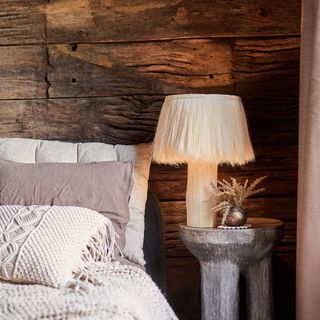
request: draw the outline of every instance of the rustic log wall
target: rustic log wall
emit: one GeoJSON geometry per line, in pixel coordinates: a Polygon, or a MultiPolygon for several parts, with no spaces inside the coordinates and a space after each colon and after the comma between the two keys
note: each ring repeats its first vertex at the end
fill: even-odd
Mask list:
{"type": "MultiPolygon", "coordinates": [[[[0,135],[79,141],[100,141],[110,143],[137,143],[152,140],[164,95],[179,93],[228,93],[242,96],[247,113],[253,143],[257,158],[255,163],[239,168],[224,167],[220,169],[220,177],[234,176],[241,179],[268,175],[267,190],[264,195],[247,202],[250,215],[280,218],[286,222],[286,235],[274,254],[274,276],[277,319],[293,319],[296,225],[297,142],[298,128],[298,84],[300,9],[300,0],[197,0],[2,0],[0,8],[0,135]]],[[[166,227],[168,298],[181,319],[199,319],[199,265],[178,240],[177,225],[186,219],[185,211],[186,167],[172,168],[154,165],[151,172],[150,187],[162,202],[166,227]]]]}

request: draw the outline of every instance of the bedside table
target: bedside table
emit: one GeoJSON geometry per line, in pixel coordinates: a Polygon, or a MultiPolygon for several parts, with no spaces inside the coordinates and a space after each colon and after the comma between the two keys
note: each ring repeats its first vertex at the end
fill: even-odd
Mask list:
{"type": "Polygon", "coordinates": [[[179,231],[180,237],[187,249],[199,260],[201,268],[202,314],[202,320],[239,320],[239,284],[240,272],[246,278],[247,298],[247,320],[273,320],[272,269],[271,265],[272,249],[283,237],[284,225],[282,221],[268,218],[248,218],[247,223],[253,227],[246,229],[235,229],[231,230],[212,228],[199,228],[189,227],[184,224],[179,225],[179,231]]]}

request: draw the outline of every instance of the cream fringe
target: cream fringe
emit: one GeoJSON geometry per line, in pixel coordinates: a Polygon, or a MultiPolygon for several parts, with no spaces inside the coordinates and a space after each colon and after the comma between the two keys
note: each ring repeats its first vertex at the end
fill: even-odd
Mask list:
{"type": "Polygon", "coordinates": [[[75,289],[75,291],[89,291],[90,287],[89,284],[99,285],[103,284],[95,277],[95,271],[98,263],[102,265],[104,264],[113,261],[115,257],[115,247],[119,250],[121,257],[123,255],[116,241],[119,236],[115,231],[110,219],[103,221],[98,229],[91,236],[86,246],[83,250],[81,256],[81,265],[76,266],[73,271],[73,280],[67,282],[66,287],[75,289]]]}
{"type": "Polygon", "coordinates": [[[153,158],[156,162],[171,164],[175,164],[188,162],[227,163],[233,165],[237,164],[241,165],[249,161],[254,160],[254,154],[250,140],[245,113],[240,97],[228,95],[217,95],[191,94],[189,95],[175,95],[166,97],[161,112],[155,137],[154,145],[153,158]]]}

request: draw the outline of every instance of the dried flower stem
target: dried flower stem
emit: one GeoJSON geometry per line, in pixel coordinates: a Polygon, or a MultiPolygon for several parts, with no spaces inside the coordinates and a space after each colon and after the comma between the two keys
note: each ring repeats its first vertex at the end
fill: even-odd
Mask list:
{"type": "Polygon", "coordinates": [[[237,207],[241,208],[243,203],[247,198],[256,194],[264,191],[266,188],[261,188],[257,189],[257,186],[267,177],[265,176],[256,179],[251,184],[247,178],[243,184],[237,182],[235,178],[231,178],[231,182],[224,179],[222,180],[218,180],[217,185],[211,184],[212,190],[212,197],[215,201],[216,205],[211,208],[212,212],[217,212],[221,214],[222,218],[222,224],[224,224],[227,215],[231,207],[237,207]]]}

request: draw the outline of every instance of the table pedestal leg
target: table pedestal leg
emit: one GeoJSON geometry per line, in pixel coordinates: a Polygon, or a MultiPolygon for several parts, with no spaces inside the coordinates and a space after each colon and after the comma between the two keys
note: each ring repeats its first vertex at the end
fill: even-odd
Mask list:
{"type": "Polygon", "coordinates": [[[252,266],[245,272],[247,289],[247,308],[248,320],[273,320],[273,302],[272,279],[271,254],[258,263],[252,266]]]}
{"type": "Polygon", "coordinates": [[[202,320],[239,320],[239,269],[237,266],[226,261],[218,263],[209,262],[209,261],[200,262],[201,266],[202,306],[202,320]]]}

